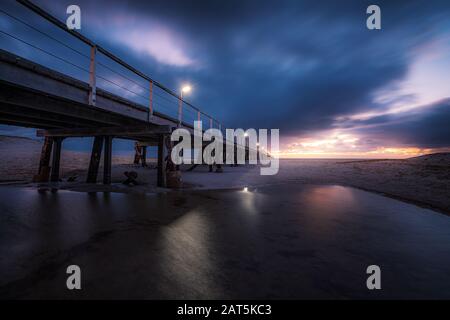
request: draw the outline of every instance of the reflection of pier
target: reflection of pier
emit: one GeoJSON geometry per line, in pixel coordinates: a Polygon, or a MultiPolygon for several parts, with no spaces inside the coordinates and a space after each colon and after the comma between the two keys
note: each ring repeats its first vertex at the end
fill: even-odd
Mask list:
{"type": "MultiPolygon", "coordinates": [[[[158,186],[166,186],[165,159],[171,146],[168,137],[174,128],[181,127],[193,131],[193,120],[206,120],[210,127],[220,128],[220,124],[216,120],[185,101],[179,96],[80,34],[67,29],[63,23],[28,1],[18,1],[49,22],[70,34],[89,48],[89,65],[86,71],[89,75],[89,82],[84,82],[8,52],[0,49],[0,123],[4,124],[37,128],[39,136],[45,137],[40,163],[39,174],[35,177],[39,181],[58,181],[61,147],[64,139],[75,137],[94,137],[87,182],[96,182],[102,149],[104,153],[104,171],[103,182],[107,184],[111,181],[112,138],[123,138],[138,141],[143,145],[158,146],[158,186]],[[145,92],[139,95],[147,100],[145,105],[136,102],[98,86],[97,81],[100,76],[96,72],[98,54],[106,58],[140,79],[139,85],[145,84],[145,92]],[[157,109],[155,102],[156,89],[162,98],[172,102],[171,106],[176,112],[175,116],[157,109]],[[189,119],[186,110],[195,119],[189,119]]],[[[16,40],[28,44],[15,36],[2,32],[16,40]]],[[[34,29],[24,21],[11,16],[10,17],[34,29]]],[[[47,52],[50,56],[64,61],[64,59],[47,52]]],[[[51,39],[61,43],[53,37],[38,31],[51,39]]],[[[32,47],[46,53],[42,48],[32,47]]],[[[136,83],[134,79],[124,78],[136,83]]]]}

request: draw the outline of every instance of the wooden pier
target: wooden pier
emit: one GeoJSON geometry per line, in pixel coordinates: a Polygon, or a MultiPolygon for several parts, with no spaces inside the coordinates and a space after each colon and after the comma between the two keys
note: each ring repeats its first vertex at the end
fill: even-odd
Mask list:
{"type": "MultiPolygon", "coordinates": [[[[65,139],[81,137],[94,137],[86,182],[96,184],[102,153],[104,161],[103,184],[111,184],[112,141],[116,138],[127,139],[136,141],[139,153],[135,161],[146,167],[146,146],[157,146],[158,162],[157,186],[163,187],[167,186],[166,168],[171,168],[168,164],[171,146],[170,135],[175,128],[184,128],[194,133],[193,120],[183,118],[183,109],[188,109],[195,114],[195,120],[205,119],[211,128],[221,129],[221,123],[184,100],[181,95],[175,93],[76,31],[68,30],[65,24],[29,1],[25,0],[17,1],[56,27],[68,33],[77,41],[81,41],[90,48],[88,56],[89,65],[85,67],[89,77],[88,82],[84,82],[4,50],[0,48],[0,124],[37,128],[37,135],[44,139],[38,171],[34,181],[44,182],[48,181],[55,182],[60,181],[61,150],[65,139]],[[126,69],[146,84],[147,103],[143,105],[99,87],[97,83],[97,57],[99,53],[120,67],[126,69]],[[175,102],[172,106],[177,112],[175,116],[155,110],[154,102],[155,89],[175,102]]],[[[68,62],[34,45],[32,47],[63,61],[68,62]]],[[[30,44],[11,34],[13,40],[22,41],[24,45],[30,44]]],[[[26,23],[12,16],[11,17],[29,27],[26,23]]],[[[218,173],[223,169],[218,165],[218,173]]],[[[60,42],[52,37],[47,35],[52,40],[60,42]]],[[[68,45],[64,44],[67,48],[74,50],[68,45]]]]}
{"type": "MultiPolygon", "coordinates": [[[[36,181],[58,181],[61,150],[64,139],[80,137],[94,137],[90,162],[88,172],[87,182],[93,183],[97,182],[98,169],[102,152],[104,152],[104,166],[103,183],[111,183],[111,167],[112,139],[117,138],[128,139],[147,143],[158,147],[158,186],[165,187],[164,158],[167,153],[165,142],[173,129],[180,126],[177,120],[155,111],[149,121],[147,108],[97,88],[96,97],[96,106],[89,105],[90,90],[89,85],[0,49],[0,123],[10,125],[38,128],[37,135],[45,138],[40,159],[39,171],[36,176],[36,181]]],[[[183,127],[193,131],[192,126],[182,122],[183,127]]]]}

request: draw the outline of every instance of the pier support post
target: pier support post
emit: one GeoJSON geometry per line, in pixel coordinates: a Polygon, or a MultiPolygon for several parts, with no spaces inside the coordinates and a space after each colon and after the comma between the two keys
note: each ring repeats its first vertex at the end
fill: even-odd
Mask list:
{"type": "Polygon", "coordinates": [[[135,151],[134,164],[137,165],[138,165],[141,160],[142,149],[140,148],[142,148],[137,141],[136,143],[135,141],[135,151]]]}
{"type": "Polygon", "coordinates": [[[94,139],[91,156],[89,166],[87,179],[86,183],[95,183],[97,182],[98,170],[102,151],[103,143],[104,138],[101,136],[96,136],[94,139]]]}
{"type": "Polygon", "coordinates": [[[110,184],[111,182],[111,174],[112,154],[112,137],[110,136],[105,136],[104,138],[105,142],[104,149],[104,168],[103,183],[106,184],[110,184]]]}
{"type": "MultiPolygon", "coordinates": [[[[213,168],[216,163],[215,162],[211,165],[209,165],[209,172],[213,172],[213,168]]],[[[215,157],[215,151],[214,149],[212,153],[211,151],[211,156],[215,157]]]]}
{"type": "Polygon", "coordinates": [[[147,150],[147,146],[142,146],[142,150],[141,148],[142,153],[142,157],[141,159],[142,163],[142,167],[146,167],[147,165],[146,160],[147,150]]]}
{"type": "Polygon", "coordinates": [[[36,182],[48,182],[50,174],[50,161],[53,143],[53,139],[50,137],[45,137],[44,143],[42,147],[41,155],[39,165],[38,174],[34,176],[33,181],[36,182]]]}
{"type": "Polygon", "coordinates": [[[166,147],[168,136],[163,134],[160,134],[158,138],[158,153],[157,174],[157,186],[160,187],[167,187],[166,167],[167,145],[166,147]]]}
{"type": "Polygon", "coordinates": [[[55,139],[54,137],[55,147],[53,151],[52,163],[51,172],[51,182],[59,182],[60,164],[61,150],[63,138],[59,137],[56,137],[55,139]]]}
{"type": "Polygon", "coordinates": [[[238,147],[237,144],[234,144],[234,166],[237,167],[238,165],[238,160],[237,162],[238,158],[237,155],[238,151],[238,147]]]}

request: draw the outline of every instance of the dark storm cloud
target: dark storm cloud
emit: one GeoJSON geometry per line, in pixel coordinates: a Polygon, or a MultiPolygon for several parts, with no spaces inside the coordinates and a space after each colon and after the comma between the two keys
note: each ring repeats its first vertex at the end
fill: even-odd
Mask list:
{"type": "MultiPolygon", "coordinates": [[[[165,68],[160,76],[170,82],[170,77],[190,77],[199,87],[195,102],[226,120],[229,125],[248,127],[279,127],[285,132],[299,133],[328,128],[337,116],[375,108],[371,94],[376,90],[405,76],[411,61],[411,50],[440,31],[440,23],[450,7],[443,2],[382,2],[383,28],[382,32],[369,32],[365,26],[367,2],[355,1],[338,2],[334,1],[283,2],[241,1],[173,1],[167,2],[153,1],[126,5],[126,12],[138,12],[156,17],[183,34],[193,47],[192,54],[205,64],[205,68],[185,74],[176,68],[165,68]]],[[[116,2],[120,9],[124,2],[116,2]]]]}
{"type": "MultiPolygon", "coordinates": [[[[416,146],[422,148],[437,148],[450,146],[450,99],[446,99],[427,106],[422,107],[417,110],[407,114],[399,115],[383,116],[381,121],[376,121],[377,126],[370,127],[364,127],[358,131],[363,135],[379,141],[393,141],[397,144],[402,145],[416,146]]],[[[365,126],[373,123],[374,118],[368,121],[362,121],[357,124],[365,126]]]]}
{"type": "MultiPolygon", "coordinates": [[[[373,102],[373,95],[377,90],[406,76],[414,56],[414,49],[444,32],[449,32],[448,16],[450,7],[449,1],[376,1],[382,10],[382,31],[369,31],[366,27],[366,8],[373,1],[149,1],[81,1],[75,1],[82,7],[83,21],[82,32],[93,37],[117,54],[172,88],[178,88],[180,81],[187,80],[195,84],[195,90],[189,99],[201,108],[223,120],[226,126],[280,128],[282,135],[297,135],[332,128],[337,117],[387,107],[373,102]],[[199,64],[179,66],[158,62],[156,58],[136,52],[118,41],[112,41],[115,25],[128,16],[136,25],[150,21],[166,27],[180,37],[186,57],[194,59],[199,64]]],[[[65,18],[65,9],[71,2],[37,1],[61,19],[65,18]]],[[[401,130],[391,132],[400,139],[407,136],[408,126],[401,130]]],[[[390,120],[387,116],[371,120],[378,125],[390,120]]],[[[149,30],[141,30],[144,37],[149,30]]]]}

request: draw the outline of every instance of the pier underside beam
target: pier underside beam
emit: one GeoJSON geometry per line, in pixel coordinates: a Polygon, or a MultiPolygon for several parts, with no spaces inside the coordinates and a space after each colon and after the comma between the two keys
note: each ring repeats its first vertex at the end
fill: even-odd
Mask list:
{"type": "Polygon", "coordinates": [[[52,137],[81,137],[104,136],[118,136],[123,137],[150,136],[158,134],[163,134],[171,132],[170,126],[164,125],[158,126],[132,126],[128,127],[124,126],[120,127],[108,127],[86,128],[53,129],[49,130],[37,130],[37,136],[52,137]]]}

